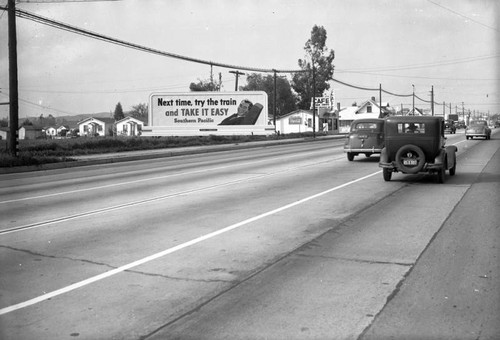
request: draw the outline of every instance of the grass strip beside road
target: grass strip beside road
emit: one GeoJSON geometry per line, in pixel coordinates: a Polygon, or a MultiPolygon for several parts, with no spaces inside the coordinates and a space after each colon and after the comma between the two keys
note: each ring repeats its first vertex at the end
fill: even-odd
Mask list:
{"type": "Polygon", "coordinates": [[[17,157],[10,155],[8,151],[7,141],[0,139],[0,167],[9,167],[38,165],[61,162],[76,161],[76,156],[96,154],[103,154],[130,151],[151,150],[195,146],[203,146],[260,141],[278,140],[287,138],[306,138],[312,136],[312,132],[299,134],[260,136],[217,136],[213,135],[207,136],[173,137],[86,137],[51,139],[21,140],[18,147],[19,153],[17,157]]]}

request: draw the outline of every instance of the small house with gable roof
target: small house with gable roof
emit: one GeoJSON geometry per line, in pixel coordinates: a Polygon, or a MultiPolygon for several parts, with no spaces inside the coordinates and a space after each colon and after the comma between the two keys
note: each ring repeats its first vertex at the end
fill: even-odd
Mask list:
{"type": "Polygon", "coordinates": [[[355,120],[359,119],[376,118],[383,118],[387,116],[390,112],[388,103],[383,103],[380,105],[376,102],[375,97],[371,99],[366,101],[359,106],[354,105],[350,107],[346,107],[341,109],[339,113],[339,133],[349,133],[351,123],[355,120]]]}
{"type": "Polygon", "coordinates": [[[114,119],[110,118],[100,118],[90,117],[83,120],[78,123],[79,136],[87,136],[91,137],[96,136],[107,136],[111,135],[110,131],[112,131],[114,124],[114,119]]]}
{"type": "Polygon", "coordinates": [[[129,116],[121,120],[115,122],[115,131],[118,136],[140,136],[145,122],[133,117],[129,116]]]}

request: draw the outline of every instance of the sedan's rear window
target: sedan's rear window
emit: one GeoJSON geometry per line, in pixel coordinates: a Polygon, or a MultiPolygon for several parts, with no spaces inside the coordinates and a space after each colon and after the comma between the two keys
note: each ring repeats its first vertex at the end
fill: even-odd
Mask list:
{"type": "Polygon", "coordinates": [[[471,121],[470,124],[472,126],[487,126],[487,122],[485,121],[471,121]]]}
{"type": "Polygon", "coordinates": [[[354,125],[352,131],[363,130],[376,130],[380,129],[380,124],[367,122],[361,122],[363,123],[358,123],[354,125]]]}
{"type": "Polygon", "coordinates": [[[405,134],[421,133],[425,133],[425,124],[423,123],[399,123],[398,126],[398,133],[405,134]]]}

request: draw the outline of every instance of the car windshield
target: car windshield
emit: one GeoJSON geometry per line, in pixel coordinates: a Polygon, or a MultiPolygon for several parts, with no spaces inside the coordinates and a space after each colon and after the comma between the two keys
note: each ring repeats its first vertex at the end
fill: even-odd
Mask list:
{"type": "Polygon", "coordinates": [[[410,123],[399,123],[398,126],[398,133],[406,134],[415,133],[425,133],[425,124],[423,123],[417,123],[412,122],[410,123]]]}
{"type": "Polygon", "coordinates": [[[363,123],[358,123],[354,125],[352,131],[363,130],[376,130],[380,129],[380,124],[379,124],[372,122],[361,122],[363,123]]]}
{"type": "Polygon", "coordinates": [[[486,121],[471,121],[470,124],[470,126],[485,126],[487,125],[486,121]]]}

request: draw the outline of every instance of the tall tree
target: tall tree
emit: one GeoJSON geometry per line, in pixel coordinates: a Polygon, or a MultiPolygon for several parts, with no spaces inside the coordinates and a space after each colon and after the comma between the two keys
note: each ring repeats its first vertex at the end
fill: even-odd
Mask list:
{"type": "Polygon", "coordinates": [[[125,117],[122,106],[120,102],[118,102],[115,108],[114,115],[115,122],[116,121],[118,121],[124,119],[125,117]]]}
{"type": "Polygon", "coordinates": [[[27,118],[22,122],[21,126],[33,126],[33,123],[27,118]]]}
{"type": "Polygon", "coordinates": [[[140,103],[140,104],[133,106],[131,111],[129,112],[132,117],[137,118],[141,120],[147,119],[148,117],[148,105],[145,103],[140,103]]]}
{"type": "Polygon", "coordinates": [[[56,125],[56,121],[55,117],[52,116],[52,114],[49,114],[49,115],[45,122],[48,126],[54,126],[56,125]]]}
{"type": "MultiPolygon", "coordinates": [[[[269,113],[273,113],[275,103],[274,102],[274,76],[271,75],[263,76],[257,73],[253,73],[247,76],[247,85],[243,86],[241,90],[248,91],[263,91],[267,93],[269,106],[269,113]]],[[[277,93],[276,96],[277,108],[276,106],[277,116],[283,115],[296,109],[296,98],[292,91],[289,81],[285,78],[277,77],[276,82],[277,93]]]]}
{"type": "Polygon", "coordinates": [[[294,74],[292,80],[292,87],[298,95],[298,107],[306,109],[310,107],[311,98],[315,96],[321,96],[324,92],[330,88],[329,81],[333,79],[334,68],[333,61],[335,57],[334,51],[330,50],[326,47],[327,33],[324,27],[315,25],[312,30],[310,39],[308,39],[304,47],[306,54],[306,58],[298,60],[299,67],[306,72],[298,73],[294,74]],[[316,93],[313,95],[313,85],[312,64],[315,68],[316,93]]]}

